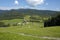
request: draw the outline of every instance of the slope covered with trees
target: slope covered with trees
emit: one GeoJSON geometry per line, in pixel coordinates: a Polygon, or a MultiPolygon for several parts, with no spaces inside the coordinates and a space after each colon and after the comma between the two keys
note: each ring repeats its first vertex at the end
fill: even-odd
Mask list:
{"type": "Polygon", "coordinates": [[[53,26],[60,26],[60,14],[56,15],[58,16],[53,17],[50,19],[44,22],[44,27],[53,26]]]}
{"type": "Polygon", "coordinates": [[[40,10],[30,9],[13,9],[11,10],[0,10],[0,20],[5,19],[21,19],[19,18],[23,19],[25,15],[31,15],[29,16],[37,15],[41,17],[49,17],[54,15],[55,14],[56,16],[57,12],[57,11],[44,10],[40,10]]]}

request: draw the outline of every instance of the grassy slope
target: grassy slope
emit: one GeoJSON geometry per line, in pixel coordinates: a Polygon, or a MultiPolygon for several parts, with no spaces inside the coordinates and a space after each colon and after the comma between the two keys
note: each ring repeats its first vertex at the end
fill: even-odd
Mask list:
{"type": "Polygon", "coordinates": [[[46,28],[37,28],[39,29],[32,28],[34,29],[30,28],[32,29],[28,28],[23,27],[25,28],[14,27],[16,28],[12,27],[8,27],[10,28],[0,28],[0,40],[49,40],[47,39],[35,38],[34,37],[24,36],[16,34],[14,33],[22,33],[31,34],[39,36],[47,36],[51,37],[49,36],[54,37],[60,37],[60,30],[59,32],[60,28],[60,27],[56,27],[46,28]],[[15,32],[13,33],[8,33],[10,32],[15,32]],[[46,31],[49,30],[49,32],[46,31]]]}
{"type": "Polygon", "coordinates": [[[9,31],[10,32],[22,33],[35,35],[42,36],[48,36],[51,37],[49,36],[54,37],[60,37],[60,27],[56,27],[46,28],[33,28],[21,27],[23,28],[19,27],[11,27],[7,28],[0,28],[0,32],[4,31],[7,32],[9,31]]]}
{"type": "MultiPolygon", "coordinates": [[[[33,23],[33,26],[30,22],[30,24],[22,26],[18,26],[14,27],[16,26],[12,27],[14,26],[3,28],[1,26],[0,31],[0,36],[1,34],[0,39],[2,40],[6,39],[9,40],[7,39],[11,40],[9,39],[13,40],[14,39],[15,40],[15,36],[17,36],[16,39],[20,40],[18,39],[25,40],[30,40],[28,39],[33,40],[31,39],[36,40],[41,40],[39,38],[27,37],[26,35],[26,37],[19,35],[21,36],[14,34],[6,33],[7,32],[22,33],[34,35],[41,36],[45,37],[43,36],[52,37],[60,37],[60,27],[59,26],[55,27],[51,27],[43,28],[39,28],[43,26],[43,23],[37,24],[39,23],[33,23]],[[3,31],[5,32],[4,34],[3,31]],[[40,26],[39,27],[39,25],[40,25],[40,26]],[[1,36],[2,36],[2,37],[1,38],[1,36]],[[4,38],[4,36],[5,36],[5,37],[4,38]],[[9,38],[8,39],[8,37],[9,37],[9,38]]],[[[16,22],[21,22],[23,20],[18,19],[14,19],[12,20],[8,21],[10,20],[3,20],[3,22],[8,23],[16,22]],[[17,20],[18,20],[19,21],[17,21],[17,20]]],[[[46,39],[41,39],[44,40],[46,39]]]]}
{"type": "Polygon", "coordinates": [[[0,40],[48,40],[46,39],[36,38],[32,37],[22,36],[17,34],[13,34],[6,32],[8,33],[4,32],[2,33],[1,31],[0,33],[0,40]]]}

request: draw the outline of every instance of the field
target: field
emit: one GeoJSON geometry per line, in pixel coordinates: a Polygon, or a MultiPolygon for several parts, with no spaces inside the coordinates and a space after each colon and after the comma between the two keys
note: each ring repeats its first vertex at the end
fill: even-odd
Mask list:
{"type": "MultiPolygon", "coordinates": [[[[22,25],[16,26],[4,27],[0,27],[0,40],[60,40],[60,26],[47,27],[45,28],[43,27],[43,23],[28,23],[28,24],[21,26],[22,25]]],[[[12,20],[2,20],[2,22],[8,23],[12,23],[10,24],[17,22],[22,22],[22,19],[14,19],[12,20]]]]}

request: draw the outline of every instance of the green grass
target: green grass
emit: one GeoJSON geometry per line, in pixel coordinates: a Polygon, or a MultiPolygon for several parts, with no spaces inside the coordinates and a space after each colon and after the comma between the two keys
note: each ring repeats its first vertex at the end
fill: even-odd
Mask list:
{"type": "Polygon", "coordinates": [[[23,36],[17,34],[13,34],[6,32],[2,32],[4,33],[0,32],[0,40],[47,40],[49,39],[44,39],[31,37],[23,36]]]}
{"type": "Polygon", "coordinates": [[[8,23],[13,23],[18,22],[22,22],[23,19],[14,19],[10,20],[1,20],[1,22],[8,23]]]}
{"type": "Polygon", "coordinates": [[[54,37],[60,37],[60,27],[56,27],[44,28],[33,28],[21,27],[23,28],[19,27],[10,27],[6,28],[0,28],[0,32],[3,31],[8,32],[9,30],[9,32],[22,33],[35,35],[39,36],[43,36],[54,37]]]}
{"type": "MultiPolygon", "coordinates": [[[[32,35],[43,37],[45,36],[48,37],[57,37],[58,38],[59,37],[60,39],[60,26],[55,26],[57,27],[53,26],[55,27],[48,27],[44,28],[43,25],[43,23],[29,23],[29,24],[21,26],[15,26],[7,27],[3,28],[5,27],[0,27],[0,39],[3,40],[47,40],[49,39],[44,39],[31,37],[21,35],[15,34],[18,33],[23,33],[27,34],[32,35]],[[8,33],[10,32],[15,32],[13,33],[8,33]]],[[[3,20],[3,22],[8,23],[21,22],[22,22],[22,19],[14,19],[12,20],[3,20]]]]}

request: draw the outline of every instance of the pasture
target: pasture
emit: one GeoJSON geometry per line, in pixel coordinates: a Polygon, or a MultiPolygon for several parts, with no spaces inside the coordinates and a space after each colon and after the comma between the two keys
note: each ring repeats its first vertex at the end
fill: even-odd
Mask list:
{"type": "MultiPolygon", "coordinates": [[[[20,25],[16,26],[12,26],[12,25],[9,27],[0,27],[0,40],[60,40],[60,26],[56,26],[55,28],[55,26],[51,27],[48,27],[44,28],[43,22],[39,23],[34,22],[34,23],[29,22],[28,24],[22,26],[20,25]]],[[[16,23],[22,22],[22,19],[15,19],[11,20],[2,20],[2,22],[7,23],[5,24],[10,23],[13,24],[11,23],[15,23],[18,22],[16,23]]]]}

